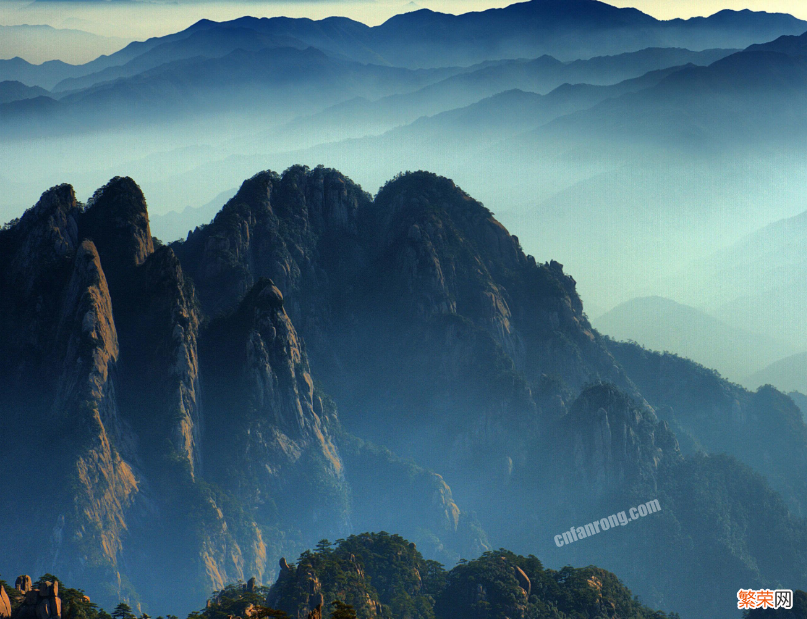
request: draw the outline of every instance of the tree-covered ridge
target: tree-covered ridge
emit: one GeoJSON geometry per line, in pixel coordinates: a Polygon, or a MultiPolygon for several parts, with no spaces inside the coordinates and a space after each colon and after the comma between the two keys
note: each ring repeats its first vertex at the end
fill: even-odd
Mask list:
{"type": "Polygon", "coordinates": [[[285,567],[276,584],[271,588],[267,603],[297,617],[305,617],[314,602],[329,608],[334,600],[344,601],[355,607],[358,618],[431,619],[590,619],[598,618],[643,619],[666,619],[669,615],[648,608],[637,601],[616,575],[597,567],[548,569],[534,556],[524,557],[503,549],[485,552],[475,561],[463,561],[448,572],[437,562],[424,560],[415,546],[399,536],[382,532],[356,535],[332,544],[323,539],[315,550],[303,552],[297,564],[285,567]]]}
{"type": "Polygon", "coordinates": [[[304,551],[296,564],[283,568],[276,584],[272,587],[267,603],[294,616],[303,616],[321,601],[326,609],[337,598],[355,607],[358,618],[383,617],[406,617],[410,619],[433,619],[436,595],[442,590],[445,572],[439,563],[424,559],[415,546],[400,536],[383,532],[354,535],[333,544],[323,539],[313,551],[304,551]]]}

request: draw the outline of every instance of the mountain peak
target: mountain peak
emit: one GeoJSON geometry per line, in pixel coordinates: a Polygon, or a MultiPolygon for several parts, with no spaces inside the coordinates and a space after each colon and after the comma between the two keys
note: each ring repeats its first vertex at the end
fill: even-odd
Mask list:
{"type": "Polygon", "coordinates": [[[106,269],[121,267],[126,268],[142,264],[148,256],[154,252],[153,240],[151,235],[145,198],[139,186],[130,177],[114,177],[90,198],[82,220],[82,228],[86,237],[94,240],[106,269]]]}

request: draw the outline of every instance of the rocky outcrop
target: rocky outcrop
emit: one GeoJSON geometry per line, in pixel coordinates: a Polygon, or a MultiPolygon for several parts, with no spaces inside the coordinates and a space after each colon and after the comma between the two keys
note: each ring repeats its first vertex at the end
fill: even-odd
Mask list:
{"type": "Polygon", "coordinates": [[[373,200],[337,171],[320,168],[312,170],[296,166],[279,175],[267,171],[249,179],[213,221],[171,246],[196,283],[203,308],[212,315],[227,309],[262,276],[269,276],[284,297],[284,307],[305,340],[314,370],[351,425],[373,440],[449,474],[473,468],[481,484],[499,486],[523,466],[543,421],[555,419],[566,413],[576,391],[588,380],[607,378],[641,399],[589,325],[571,277],[556,262],[537,264],[490,212],[447,179],[423,172],[404,175],[388,183],[373,200]],[[391,432],[388,419],[399,421],[391,432]]]}
{"type": "Polygon", "coordinates": [[[528,599],[531,592],[531,582],[529,578],[523,570],[518,566],[514,566],[514,569],[516,577],[522,590],[528,599]]]}
{"type": "Polygon", "coordinates": [[[650,409],[642,407],[611,384],[599,384],[584,390],[575,402],[570,412],[564,420],[570,439],[567,444],[572,444],[573,469],[585,485],[601,495],[634,484],[640,484],[655,488],[657,482],[659,469],[664,463],[671,464],[681,459],[677,441],[666,422],[660,421],[650,409]]]}
{"type": "Polygon", "coordinates": [[[201,397],[197,344],[200,316],[192,285],[185,279],[178,261],[169,248],[154,249],[144,197],[132,179],[116,178],[96,193],[85,208],[76,202],[72,188],[66,185],[49,189],[15,226],[0,233],[0,254],[9,267],[0,274],[0,350],[4,364],[0,385],[10,429],[15,427],[15,441],[4,447],[0,468],[37,466],[53,472],[40,483],[42,502],[32,514],[3,514],[3,538],[32,541],[17,545],[42,570],[78,580],[88,578],[117,598],[134,593],[122,590],[145,552],[158,552],[155,547],[180,544],[185,556],[172,559],[188,564],[188,555],[199,557],[198,570],[189,580],[201,583],[200,572],[210,579],[203,590],[241,576],[247,570],[260,574],[266,561],[266,547],[254,522],[233,526],[214,500],[207,516],[218,523],[203,540],[185,533],[178,517],[173,525],[173,509],[187,515],[190,503],[211,504],[193,484],[201,466],[201,397]],[[50,445],[32,461],[29,448],[35,442],[50,445]],[[42,538],[35,533],[43,528],[54,532],[42,538]],[[129,574],[121,573],[124,554],[129,574]],[[187,469],[174,465],[177,460],[187,462],[187,469]],[[160,482],[149,485],[149,475],[160,482]]]}
{"type": "Polygon", "coordinates": [[[74,253],[78,246],[78,218],[80,214],[73,190],[69,185],[60,185],[45,192],[35,206],[29,209],[15,226],[0,233],[0,258],[5,266],[0,272],[0,328],[4,335],[0,339],[0,391],[7,402],[16,398],[15,385],[29,386],[31,376],[41,372],[41,365],[47,360],[54,334],[60,296],[72,270],[74,253]]]}
{"type": "Polygon", "coordinates": [[[154,245],[150,230],[146,202],[141,190],[131,178],[115,177],[96,192],[87,204],[87,209],[81,219],[81,234],[95,243],[107,269],[122,276],[133,267],[140,265],[154,252],[154,245]]]}
{"type": "MultiPolygon", "coordinates": [[[[79,439],[83,448],[74,462],[71,477],[78,491],[74,499],[77,510],[65,514],[68,532],[60,534],[51,550],[53,563],[81,560],[82,554],[102,551],[105,562],[114,567],[120,554],[126,529],[127,513],[138,491],[139,483],[135,470],[123,457],[120,450],[131,444],[131,438],[121,419],[116,394],[116,376],[119,350],[109,291],[98,253],[92,241],[83,241],[76,253],[74,271],[66,290],[57,338],[61,345],[63,365],[57,384],[53,413],[61,427],[81,428],[77,438],[73,429],[73,440],[79,439]],[[78,558],[62,552],[59,544],[65,539],[81,540],[78,558]]],[[[64,436],[61,450],[68,454],[72,452],[64,436]]],[[[78,567],[67,568],[73,573],[78,567]]]]}
{"type": "Polygon", "coordinates": [[[292,604],[299,607],[293,609],[294,616],[300,619],[304,619],[310,616],[315,616],[318,608],[321,616],[321,611],[324,600],[322,592],[322,585],[318,576],[312,565],[305,563],[298,566],[291,566],[286,562],[285,558],[281,558],[280,563],[281,570],[279,574],[277,584],[271,588],[265,604],[271,608],[286,609],[290,612],[292,604]],[[296,603],[288,598],[289,591],[294,590],[297,598],[296,603]]]}
{"type": "Polygon", "coordinates": [[[344,528],[346,490],[341,457],[331,435],[331,420],[326,417],[321,398],[315,391],[304,346],[286,312],[283,296],[270,280],[260,279],[234,312],[212,323],[202,336],[202,376],[209,388],[206,409],[206,426],[213,439],[205,447],[211,468],[211,477],[253,505],[264,505],[268,500],[279,506],[281,518],[293,518],[298,526],[308,526],[324,518],[335,534],[344,528]],[[294,512],[285,510],[293,504],[297,506],[294,512]],[[304,495],[308,501],[299,502],[304,495]]]}
{"type": "Polygon", "coordinates": [[[7,619],[11,617],[12,613],[11,602],[9,597],[4,587],[0,584],[0,619],[7,619]]]}
{"type": "Polygon", "coordinates": [[[300,165],[289,169],[282,177],[272,172],[262,172],[244,182],[237,194],[223,208],[210,225],[190,233],[186,242],[172,245],[186,269],[196,283],[203,306],[211,315],[233,308],[239,299],[262,277],[270,278],[288,298],[287,309],[293,321],[306,333],[324,329],[330,319],[329,279],[334,270],[352,270],[356,243],[358,210],[369,203],[370,197],[357,185],[336,171],[320,168],[310,171],[300,165]],[[350,246],[342,242],[345,237],[354,239],[350,246]]]}
{"type": "Polygon", "coordinates": [[[296,565],[285,565],[268,595],[265,605],[283,611],[298,619],[305,619],[310,616],[317,617],[322,608],[328,608],[336,600],[353,606],[358,616],[373,618],[405,616],[413,608],[423,608],[433,604],[434,578],[441,576],[435,572],[436,566],[428,563],[412,544],[399,536],[385,533],[366,533],[339,540],[335,546],[304,553],[296,565]]]}
{"type": "MultiPolygon", "coordinates": [[[[37,588],[30,588],[25,592],[21,602],[12,615],[13,619],[61,619],[62,613],[62,603],[59,594],[59,581],[43,581],[38,584],[37,588]]],[[[30,577],[26,576],[27,580],[30,585],[30,577]]]]}
{"type": "Polygon", "coordinates": [[[32,589],[32,581],[30,575],[22,575],[18,576],[15,582],[15,589],[22,593],[26,593],[32,589]]]}

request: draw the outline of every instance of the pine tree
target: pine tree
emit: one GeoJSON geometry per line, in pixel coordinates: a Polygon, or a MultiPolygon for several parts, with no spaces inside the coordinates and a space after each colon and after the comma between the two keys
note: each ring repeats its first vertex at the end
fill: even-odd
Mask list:
{"type": "Polygon", "coordinates": [[[353,606],[345,603],[337,599],[331,603],[335,607],[331,615],[331,619],[357,619],[357,615],[353,606]]]}
{"type": "Polygon", "coordinates": [[[121,601],[116,607],[111,614],[113,619],[136,619],[136,617],[132,611],[131,607],[127,604],[121,601]]]}

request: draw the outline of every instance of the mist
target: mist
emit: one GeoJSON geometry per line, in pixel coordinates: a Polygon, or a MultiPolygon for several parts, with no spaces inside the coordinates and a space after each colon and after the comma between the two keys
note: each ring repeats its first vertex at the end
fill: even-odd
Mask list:
{"type": "MultiPolygon", "coordinates": [[[[48,470],[34,499],[0,503],[0,534],[18,541],[0,568],[67,575],[107,607],[125,599],[149,612],[192,612],[218,593],[194,619],[218,619],[270,601],[303,618],[336,595],[320,565],[331,565],[326,537],[350,555],[351,600],[377,618],[383,595],[362,581],[379,563],[356,566],[356,533],[386,530],[404,538],[363,537],[413,561],[408,582],[424,582],[425,560],[441,561],[457,577],[490,561],[519,606],[494,618],[537,615],[538,584],[570,564],[610,569],[650,605],[697,619],[725,616],[739,587],[806,586],[807,428],[803,421],[807,226],[807,24],[796,16],[741,12],[688,22],[665,22],[600,3],[534,1],[483,14],[435,15],[401,3],[71,3],[2,4],[0,22],[39,23],[85,32],[22,60],[0,59],[0,224],[0,382],[3,424],[0,471],[48,470]],[[659,517],[565,548],[551,542],[557,532],[659,498],[659,517]],[[220,591],[234,594],[245,606],[222,611],[220,591]],[[726,522],[718,532],[702,522],[726,522]]],[[[447,619],[468,600],[444,584],[400,616],[447,619]]],[[[485,4],[416,3],[460,14],[485,4]]],[[[634,616],[661,616],[636,606],[634,616]]]]}

